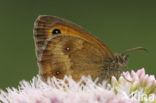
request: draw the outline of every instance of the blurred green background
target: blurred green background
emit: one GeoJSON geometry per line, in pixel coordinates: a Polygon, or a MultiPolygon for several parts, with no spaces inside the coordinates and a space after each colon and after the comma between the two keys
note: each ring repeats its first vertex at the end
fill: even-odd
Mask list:
{"type": "Polygon", "coordinates": [[[17,87],[19,81],[23,80],[31,80],[38,72],[38,66],[37,68],[35,53],[33,37],[33,25],[36,18],[40,15],[49,15],[58,16],[67,19],[76,23],[80,25],[85,28],[105,43],[114,53],[118,52],[119,53],[126,49],[133,48],[133,47],[142,46],[148,49],[149,53],[139,51],[130,53],[130,58],[129,69],[134,69],[136,70],[145,67],[147,73],[156,75],[156,67],[155,63],[156,53],[156,1],[152,1],[150,0],[145,2],[140,0],[130,1],[121,1],[115,0],[105,1],[95,0],[93,1],[89,0],[83,1],[85,0],[52,0],[48,1],[44,0],[9,0],[1,0],[0,5],[0,88],[3,89],[7,87],[17,87]]]}

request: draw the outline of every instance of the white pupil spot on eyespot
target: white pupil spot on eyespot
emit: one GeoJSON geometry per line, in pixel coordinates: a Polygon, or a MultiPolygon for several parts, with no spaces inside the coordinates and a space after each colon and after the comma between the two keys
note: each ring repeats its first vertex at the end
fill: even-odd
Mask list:
{"type": "Polygon", "coordinates": [[[57,75],[61,72],[56,72],[56,76],[57,75]]]}
{"type": "Polygon", "coordinates": [[[69,49],[71,48],[66,48],[67,51],[71,50],[69,49]]]}

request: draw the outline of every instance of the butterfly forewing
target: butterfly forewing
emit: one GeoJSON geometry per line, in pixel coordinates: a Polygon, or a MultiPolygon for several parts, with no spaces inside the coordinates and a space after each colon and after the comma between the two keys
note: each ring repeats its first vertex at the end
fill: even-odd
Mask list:
{"type": "Polygon", "coordinates": [[[44,16],[39,16],[35,22],[34,27],[34,37],[37,50],[38,49],[42,48],[46,40],[52,37],[54,35],[52,34],[54,30],[59,29],[61,34],[62,35],[66,35],[66,34],[74,36],[77,36],[86,40],[93,43],[93,44],[98,45],[102,48],[103,48],[103,49],[110,58],[113,58],[113,55],[106,45],[105,45],[99,40],[94,36],[92,34],[85,30],[81,27],[80,26],[73,23],[69,21],[62,19],[58,17],[53,16],[49,16],[43,15],[44,16]]]}

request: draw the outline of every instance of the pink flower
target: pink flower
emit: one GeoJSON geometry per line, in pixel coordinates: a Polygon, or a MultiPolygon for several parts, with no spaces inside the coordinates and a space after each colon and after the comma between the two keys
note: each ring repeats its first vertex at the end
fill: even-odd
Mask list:
{"type": "Polygon", "coordinates": [[[10,88],[7,89],[7,93],[2,90],[0,92],[0,100],[4,103],[138,103],[142,101],[146,103],[146,102],[150,101],[151,103],[155,101],[156,101],[156,94],[155,96],[156,88],[156,81],[154,76],[150,76],[146,74],[145,73],[144,69],[141,69],[136,72],[132,71],[130,74],[130,72],[126,72],[122,74],[118,80],[114,77],[112,77],[112,81],[111,84],[107,84],[105,80],[102,84],[97,84],[97,80],[93,81],[92,81],[91,77],[82,77],[82,78],[79,82],[75,82],[72,78],[73,77],[66,77],[62,80],[56,78],[52,78],[52,83],[50,80],[46,83],[41,80],[39,76],[34,77],[31,82],[24,81],[20,82],[18,89],[14,88],[10,89],[10,88]],[[64,82],[68,80],[68,85],[64,82]],[[87,84],[83,85],[83,83],[84,82],[87,84]]]}
{"type": "Polygon", "coordinates": [[[139,86],[141,88],[145,89],[149,89],[148,92],[151,93],[153,92],[151,91],[155,91],[156,87],[156,80],[154,75],[150,75],[150,77],[147,73],[146,75],[145,72],[144,68],[141,69],[136,72],[132,71],[130,74],[129,72],[123,73],[123,75],[125,78],[126,79],[129,81],[130,81],[131,84],[135,87],[139,86]]]}

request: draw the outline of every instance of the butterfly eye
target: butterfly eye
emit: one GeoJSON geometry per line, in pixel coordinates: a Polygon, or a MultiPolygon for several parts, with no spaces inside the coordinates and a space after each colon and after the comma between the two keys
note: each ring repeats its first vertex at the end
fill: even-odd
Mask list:
{"type": "Polygon", "coordinates": [[[108,68],[104,68],[105,72],[106,71],[110,70],[108,68]]]}
{"type": "Polygon", "coordinates": [[[61,31],[58,29],[54,29],[52,32],[53,35],[61,34],[61,31]]]}

